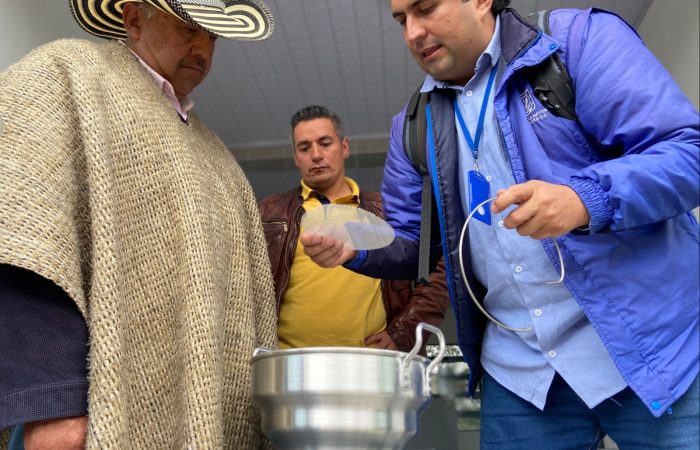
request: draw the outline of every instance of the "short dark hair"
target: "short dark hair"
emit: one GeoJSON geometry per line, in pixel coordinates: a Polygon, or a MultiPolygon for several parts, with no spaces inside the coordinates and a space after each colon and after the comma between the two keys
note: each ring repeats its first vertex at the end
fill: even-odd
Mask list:
{"type": "MultiPolygon", "coordinates": [[[[510,0],[493,0],[492,2],[491,11],[494,17],[498,16],[503,10],[509,6],[510,2],[510,0]]],[[[468,0],[462,0],[462,2],[466,2],[470,0],[468,0]]]]}
{"type": "Polygon", "coordinates": [[[494,17],[498,16],[501,12],[509,6],[510,2],[510,0],[493,0],[491,10],[494,17]]]}
{"type": "Polygon", "coordinates": [[[310,105],[301,109],[294,114],[291,119],[291,124],[292,136],[294,130],[299,123],[323,118],[329,119],[333,125],[336,133],[341,141],[344,137],[344,133],[342,123],[338,116],[330,111],[326,107],[315,105],[310,105]]]}

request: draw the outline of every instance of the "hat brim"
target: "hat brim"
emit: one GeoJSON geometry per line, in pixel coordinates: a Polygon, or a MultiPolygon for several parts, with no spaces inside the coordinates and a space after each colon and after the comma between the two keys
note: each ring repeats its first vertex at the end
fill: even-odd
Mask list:
{"type": "MultiPolygon", "coordinates": [[[[268,8],[261,2],[257,0],[244,0],[226,1],[223,9],[207,5],[182,2],[175,0],[142,0],[156,7],[212,34],[229,39],[254,41],[265,39],[272,34],[274,27],[274,20],[268,8]]],[[[127,37],[122,18],[123,5],[135,0],[69,0],[71,10],[76,20],[83,29],[89,33],[102,38],[123,40],[127,37]]]]}

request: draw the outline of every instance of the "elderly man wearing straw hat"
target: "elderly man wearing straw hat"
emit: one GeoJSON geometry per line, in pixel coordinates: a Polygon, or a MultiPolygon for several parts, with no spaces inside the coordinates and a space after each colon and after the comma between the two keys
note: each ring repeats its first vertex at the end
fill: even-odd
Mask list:
{"type": "Polygon", "coordinates": [[[87,32],[111,40],[101,45],[79,40],[60,40],[37,49],[0,75],[0,310],[0,437],[0,448],[5,448],[11,429],[15,431],[9,447],[46,448],[250,449],[267,445],[249,397],[249,358],[256,346],[276,346],[274,299],[266,247],[252,189],[228,149],[192,112],[189,94],[208,74],[217,37],[246,40],[265,39],[274,26],[268,9],[258,1],[176,0],[70,0],[73,15],[87,32]]]}

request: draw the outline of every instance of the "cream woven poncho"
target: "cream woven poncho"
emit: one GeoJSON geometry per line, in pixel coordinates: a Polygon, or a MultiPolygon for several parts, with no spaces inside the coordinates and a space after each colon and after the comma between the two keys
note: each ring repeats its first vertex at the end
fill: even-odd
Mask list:
{"type": "Polygon", "coordinates": [[[184,125],[152,79],[126,47],[117,43],[96,44],[77,40],[63,40],[39,48],[0,75],[0,217],[0,262],[26,268],[54,281],[70,295],[86,319],[90,331],[88,448],[122,449],[252,449],[263,445],[257,416],[250,401],[250,358],[255,346],[275,347],[275,317],[271,276],[266,248],[252,189],[226,146],[192,114],[184,125]]]}

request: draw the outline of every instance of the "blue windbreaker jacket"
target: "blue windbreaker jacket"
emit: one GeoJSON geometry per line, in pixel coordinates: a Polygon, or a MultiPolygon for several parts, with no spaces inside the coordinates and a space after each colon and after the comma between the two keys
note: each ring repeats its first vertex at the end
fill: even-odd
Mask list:
{"type": "MultiPolygon", "coordinates": [[[[497,82],[494,105],[501,136],[516,181],[538,180],[570,186],[579,194],[591,216],[590,233],[570,233],[557,239],[566,269],[565,284],[588,317],[626,381],[656,417],[661,415],[685,392],[699,372],[699,225],[690,211],[700,204],[699,114],[631,27],[612,13],[590,10],[554,10],[550,17],[551,37],[531,28],[511,9],[501,13],[501,41],[505,67],[497,82]],[[540,63],[553,52],[559,51],[574,83],[578,122],[553,116],[535,99],[522,68],[540,63]],[[571,26],[581,20],[583,26],[571,26]]],[[[472,393],[481,374],[479,357],[485,319],[468,298],[460,272],[458,256],[459,234],[465,219],[457,181],[457,142],[452,105],[436,89],[430,99],[437,143],[427,156],[437,208],[441,240],[434,242],[436,253],[445,253],[449,286],[460,347],[471,370],[469,388],[472,393]]],[[[398,236],[389,247],[362,253],[345,265],[361,273],[388,278],[416,277],[422,180],[407,157],[401,140],[405,110],[394,117],[382,188],[385,215],[398,236]]],[[[551,238],[541,242],[557,272],[559,264],[551,238]]],[[[467,238],[463,254],[469,255],[467,238]]],[[[466,270],[474,287],[471,271],[466,270]]]]}

